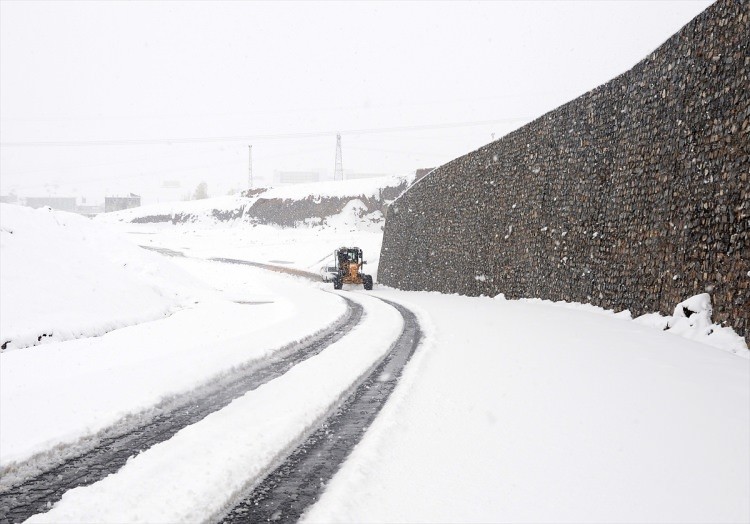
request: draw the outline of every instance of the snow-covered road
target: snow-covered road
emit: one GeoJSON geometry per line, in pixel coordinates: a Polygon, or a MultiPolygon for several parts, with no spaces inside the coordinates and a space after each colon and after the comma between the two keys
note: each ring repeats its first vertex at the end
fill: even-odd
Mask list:
{"type": "Polygon", "coordinates": [[[401,318],[395,309],[379,300],[357,295],[355,299],[365,307],[364,320],[352,332],[320,353],[302,362],[280,377],[237,399],[225,408],[182,430],[169,440],[155,446],[130,460],[118,473],[90,486],[70,490],[50,512],[34,516],[29,522],[115,522],[130,521],[153,522],[193,522],[219,515],[262,478],[314,430],[386,353],[401,331],[401,318]]]}
{"type": "Polygon", "coordinates": [[[383,360],[366,375],[341,405],[271,473],[267,476],[234,506],[220,521],[226,523],[266,522],[278,520],[296,521],[308,507],[319,499],[324,488],[337,472],[381,410],[397,385],[405,366],[422,341],[422,335],[418,321],[413,312],[398,304],[388,302],[402,314],[404,329],[383,360]]]}
{"type": "MultiPolygon", "coordinates": [[[[388,351],[405,322],[392,306],[364,295],[352,294],[349,298],[332,296],[336,300],[351,304],[340,319],[298,342],[293,342],[212,378],[201,387],[163,401],[93,435],[85,433],[85,428],[75,428],[84,437],[69,443],[63,441],[53,453],[43,453],[6,470],[5,485],[26,478],[24,483],[2,493],[5,518],[15,523],[37,513],[32,522],[138,520],[148,522],[192,521],[223,513],[248,495],[248,490],[261,479],[308,434],[315,431],[336,407],[367,378],[388,351]],[[216,449],[218,432],[228,441],[219,447],[226,460],[200,458],[206,469],[199,481],[195,475],[174,475],[176,463],[195,472],[197,449],[216,449]],[[203,488],[199,491],[175,484],[177,478],[189,483],[198,481],[203,488]],[[35,468],[44,468],[72,456],[41,475],[35,475],[35,468]],[[205,478],[212,478],[219,492],[205,489],[205,478]],[[187,490],[194,496],[181,498],[169,494],[187,490]],[[63,496],[50,513],[41,513],[63,496]],[[164,457],[169,457],[171,468],[163,469],[164,457]],[[160,503],[167,495],[173,503],[167,506],[160,503]],[[284,414],[269,417],[267,409],[284,414]],[[273,404],[264,400],[268,394],[274,398],[273,404]],[[122,497],[123,492],[132,493],[132,497],[122,497]],[[221,409],[236,397],[229,407],[221,409]],[[119,473],[101,481],[104,476],[119,473]]],[[[392,389],[399,375],[392,369],[369,378],[367,390],[376,391],[372,384],[392,389]]],[[[360,417],[348,417],[348,450],[361,438],[365,421],[360,417]]],[[[317,287],[290,277],[278,277],[292,290],[295,297],[308,291],[324,295],[317,287]]],[[[78,401],[89,409],[88,422],[94,417],[89,413],[109,413],[97,403],[85,401],[87,391],[78,391],[78,401]]],[[[346,454],[340,444],[330,450],[339,462],[325,460],[331,477],[346,454]]],[[[227,262],[197,262],[184,259],[179,263],[202,271],[227,262]]],[[[245,265],[232,264],[230,272],[259,271],[245,265]]],[[[296,509],[299,515],[320,493],[312,493],[306,504],[296,509]]],[[[94,377],[102,368],[90,363],[88,373],[94,377]]],[[[413,335],[408,340],[412,353],[418,341],[413,335]]],[[[389,358],[388,362],[399,362],[398,372],[406,360],[389,358]]],[[[377,396],[379,410],[387,395],[377,396]]],[[[12,362],[5,371],[12,375],[15,369],[12,362]]],[[[333,434],[337,445],[347,440],[333,434]]],[[[24,424],[20,417],[13,422],[17,427],[24,424]]],[[[277,496],[274,504],[289,502],[277,496]]],[[[137,412],[133,404],[122,409],[137,412]]],[[[278,333],[277,324],[271,324],[272,330],[278,333]]],[[[372,410],[367,425],[377,412],[372,410]]],[[[274,288],[278,295],[283,286],[274,288]]],[[[43,412],[32,418],[42,419],[43,412]]],[[[287,330],[284,340],[291,339],[287,330]]],[[[412,320],[412,331],[418,328],[412,320]]]]}
{"type": "Polygon", "coordinates": [[[170,438],[182,428],[200,421],[209,414],[222,408],[235,399],[269,381],[278,378],[294,366],[319,352],[352,330],[361,320],[364,308],[358,303],[345,298],[348,306],[346,313],[332,324],[304,341],[279,349],[267,358],[241,365],[184,394],[176,395],[133,417],[127,417],[101,433],[78,441],[69,446],[60,446],[54,456],[42,455],[18,468],[4,478],[3,484],[8,484],[13,479],[14,486],[2,494],[4,500],[12,500],[12,509],[7,510],[11,519],[20,521],[34,514],[46,510],[51,502],[56,502],[68,490],[93,483],[119,470],[130,457],[170,438]],[[44,458],[57,460],[51,463],[43,463],[44,458]],[[39,473],[39,468],[47,470],[39,473]]]}

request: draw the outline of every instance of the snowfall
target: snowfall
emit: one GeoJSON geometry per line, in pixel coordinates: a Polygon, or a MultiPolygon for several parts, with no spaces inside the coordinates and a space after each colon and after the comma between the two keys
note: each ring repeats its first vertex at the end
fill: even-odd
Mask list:
{"type": "MultiPolygon", "coordinates": [[[[383,225],[364,218],[360,203],[354,198],[341,214],[318,224],[290,228],[209,219],[182,225],[129,223],[133,210],[92,220],[65,212],[0,205],[0,461],[0,489],[29,468],[63,459],[117,424],[135,423],[168,398],[187,393],[248,362],[262,361],[284,346],[305,340],[327,328],[345,313],[344,296],[363,305],[364,319],[346,336],[282,375],[134,457],[115,474],[91,485],[70,490],[46,513],[36,515],[27,522],[199,522],[216,518],[238,492],[258,481],[390,347],[403,326],[399,313],[379,298],[402,304],[416,313],[425,336],[385,407],[303,520],[317,522],[750,522],[750,355],[743,339],[728,328],[711,324],[710,296],[686,297],[673,316],[649,315],[639,318],[580,304],[400,291],[378,284],[369,293],[354,287],[335,292],[331,284],[254,267],[209,260],[221,256],[317,273],[341,244],[363,247],[368,271],[376,275],[383,225]],[[681,314],[684,306],[697,312],[688,318],[681,314]],[[152,248],[165,248],[177,256],[166,256],[152,248]]],[[[225,198],[188,204],[201,210],[231,205],[225,198]]]]}

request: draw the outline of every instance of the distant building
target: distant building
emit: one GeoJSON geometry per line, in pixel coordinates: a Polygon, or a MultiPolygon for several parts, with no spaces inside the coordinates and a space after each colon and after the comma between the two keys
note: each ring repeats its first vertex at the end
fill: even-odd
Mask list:
{"type": "Polygon", "coordinates": [[[274,176],[274,183],[286,184],[307,183],[320,181],[320,173],[316,172],[298,171],[275,171],[274,176]]]}
{"type": "Polygon", "coordinates": [[[26,197],[26,205],[33,208],[39,208],[47,206],[53,209],[63,211],[76,212],[77,208],[77,201],[76,197],[54,197],[47,196],[43,197],[26,197]]]}
{"type": "Polygon", "coordinates": [[[105,213],[124,210],[141,206],[141,197],[132,193],[128,196],[124,197],[115,196],[109,197],[105,197],[104,211],[105,213]]]}

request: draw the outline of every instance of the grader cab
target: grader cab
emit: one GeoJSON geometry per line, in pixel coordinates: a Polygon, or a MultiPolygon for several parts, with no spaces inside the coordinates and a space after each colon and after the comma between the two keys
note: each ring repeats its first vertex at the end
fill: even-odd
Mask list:
{"type": "Polygon", "coordinates": [[[373,286],[372,276],[362,273],[362,266],[366,263],[363,258],[362,249],[355,247],[342,247],[334,251],[334,259],[336,263],[337,272],[333,279],[334,289],[342,289],[343,284],[363,285],[365,290],[371,290],[373,286]]]}

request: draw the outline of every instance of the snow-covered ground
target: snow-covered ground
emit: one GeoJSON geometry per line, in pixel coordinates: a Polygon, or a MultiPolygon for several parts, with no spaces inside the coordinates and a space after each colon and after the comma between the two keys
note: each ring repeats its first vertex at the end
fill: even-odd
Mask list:
{"type": "Polygon", "coordinates": [[[36,209],[0,203],[0,247],[2,255],[2,269],[0,276],[0,339],[3,349],[20,348],[48,342],[100,335],[116,328],[164,317],[183,306],[194,301],[194,294],[207,291],[200,283],[159,256],[140,249],[122,235],[79,215],[54,211],[49,208],[36,209]]]}
{"type": "Polygon", "coordinates": [[[750,513],[750,371],[747,360],[703,344],[689,341],[610,315],[542,303],[497,300],[384,289],[373,294],[402,302],[422,312],[429,326],[428,341],[408,367],[405,378],[378,419],[329,486],[322,500],[307,513],[307,522],[747,522],[750,513]]]}
{"type": "Polygon", "coordinates": [[[304,340],[343,314],[345,306],[338,297],[309,286],[301,286],[292,278],[246,267],[193,260],[165,261],[177,268],[182,266],[216,287],[217,293],[166,318],[115,330],[103,336],[43,345],[39,347],[3,353],[0,371],[0,388],[2,407],[0,411],[0,467],[63,444],[72,444],[82,437],[93,435],[128,415],[145,411],[173,395],[188,392],[236,366],[266,357],[276,349],[296,340],[304,340]]]}
{"type": "MultiPolygon", "coordinates": [[[[379,286],[370,294],[354,288],[342,292],[365,307],[365,320],[352,333],[294,369],[135,457],[116,474],[90,486],[71,490],[50,512],[31,519],[40,522],[193,522],[212,517],[239,489],[261,475],[294,444],[389,344],[399,329],[400,317],[377,297],[399,302],[418,313],[425,337],[388,404],[306,518],[310,522],[486,522],[509,521],[592,522],[747,522],[750,518],[750,364],[742,338],[728,336],[724,349],[706,344],[705,299],[694,299],[703,319],[692,327],[679,318],[632,321],[627,313],[609,313],[590,306],[405,292],[379,286]],[[674,335],[702,331],[697,341],[674,335]]],[[[244,361],[263,358],[278,346],[306,336],[336,319],[345,306],[330,286],[249,267],[176,257],[160,259],[164,289],[173,289],[172,274],[191,291],[169,317],[118,329],[101,337],[54,342],[0,353],[0,461],[4,464],[96,432],[126,414],[141,412],[174,392],[183,392],[244,361]]],[[[195,258],[227,257],[316,271],[337,246],[353,243],[363,248],[373,274],[382,234],[350,213],[327,225],[287,229],[243,224],[118,225],[134,243],[173,249],[195,258]]],[[[68,264],[86,264],[62,249],[56,259],[63,272],[68,264]]],[[[3,274],[8,254],[3,214],[3,274]]],[[[76,286],[64,288],[76,303],[76,286]]],[[[151,260],[156,254],[133,248],[151,260]]]]}

